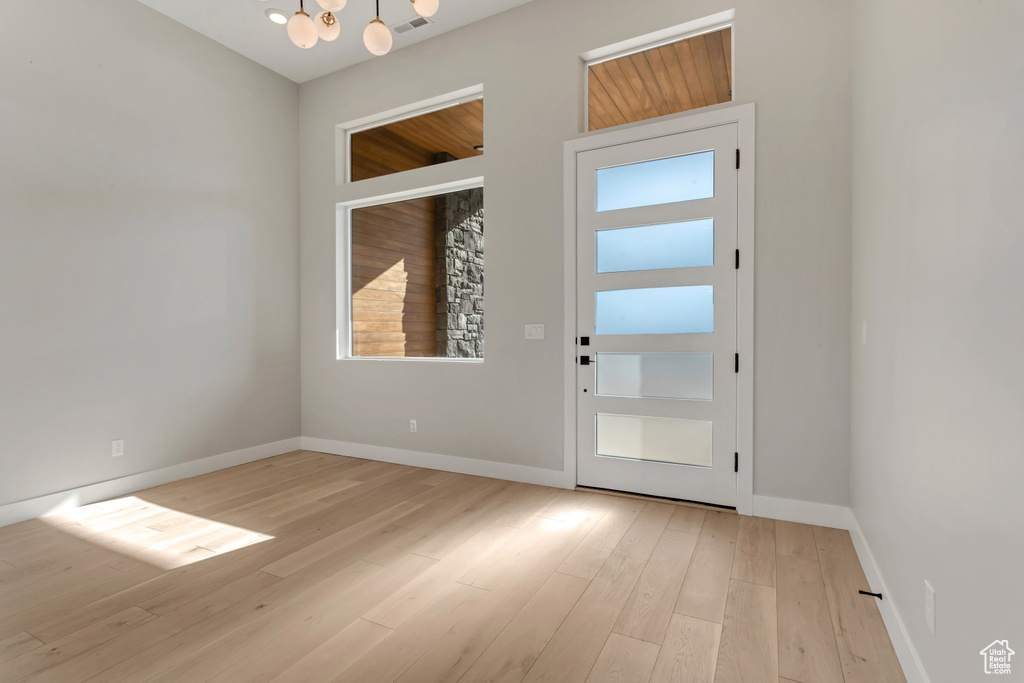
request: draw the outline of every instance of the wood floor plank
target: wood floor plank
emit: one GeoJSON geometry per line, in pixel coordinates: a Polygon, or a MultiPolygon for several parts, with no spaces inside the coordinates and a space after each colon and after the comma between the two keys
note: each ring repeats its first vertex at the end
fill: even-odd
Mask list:
{"type": "Polygon", "coordinates": [[[660,650],[659,646],[649,642],[632,638],[613,632],[608,638],[585,683],[648,683],[660,650]]]}
{"type": "Polygon", "coordinates": [[[739,522],[738,516],[714,512],[709,512],[704,523],[674,608],[675,612],[720,624],[723,622],[739,522]]]}
{"type": "MultiPolygon", "coordinates": [[[[207,619],[190,626],[162,643],[174,655],[150,659],[136,675],[138,679],[160,683],[208,680],[222,671],[226,663],[246,649],[248,643],[274,624],[315,608],[326,596],[346,592],[354,586],[362,586],[370,578],[384,571],[381,567],[357,561],[325,577],[318,576],[306,577],[302,575],[279,581],[263,592],[207,619]]],[[[139,655],[147,659],[145,651],[139,655]]]]}
{"type": "Polygon", "coordinates": [[[166,575],[147,567],[121,573],[105,581],[93,584],[70,593],[54,596],[49,600],[30,609],[18,612],[0,619],[0,635],[5,638],[23,630],[29,632],[45,643],[51,642],[72,632],[134,605],[133,601],[118,601],[108,609],[95,611],[89,607],[100,601],[109,600],[110,596],[129,591],[138,586],[166,575]]]}
{"type": "Polygon", "coordinates": [[[549,552],[553,548],[564,549],[560,563],[578,546],[581,540],[593,530],[604,514],[594,510],[580,510],[578,516],[571,517],[569,521],[560,521],[538,516],[509,538],[507,542],[497,547],[487,556],[481,557],[459,576],[458,581],[489,590],[493,589],[517,571],[525,562],[529,563],[541,553],[549,552]]]}
{"type": "Polygon", "coordinates": [[[662,643],[672,615],[675,602],[678,595],[698,538],[696,534],[666,529],[618,618],[613,630],[620,634],[659,645],[662,643]]]}
{"type": "Polygon", "coordinates": [[[732,571],[731,575],[733,579],[769,586],[775,586],[775,521],[770,519],[741,515],[739,519],[739,527],[732,571]]]}
{"type": "Polygon", "coordinates": [[[412,511],[418,509],[419,505],[401,502],[356,524],[349,526],[278,561],[264,566],[262,571],[284,578],[298,571],[360,539],[377,531],[412,511]]]}
{"type": "Polygon", "coordinates": [[[905,678],[873,597],[858,594],[859,589],[870,590],[847,531],[814,526],[813,530],[834,632],[846,683],[905,683],[905,678]]]}
{"type": "Polygon", "coordinates": [[[524,680],[528,683],[583,683],[590,672],[618,615],[629,596],[645,564],[643,560],[613,553],[586,590],[529,671],[524,680]]]}
{"type": "Polygon", "coordinates": [[[135,606],[104,621],[81,630],[43,647],[34,649],[0,664],[0,680],[9,681],[19,681],[62,663],[90,650],[147,621],[155,618],[155,616],[135,606]]]}
{"type": "Polygon", "coordinates": [[[278,675],[271,679],[272,683],[329,683],[391,634],[392,630],[362,619],[358,619],[278,675]]]}
{"type": "Polygon", "coordinates": [[[23,631],[15,635],[0,641],[0,663],[5,662],[42,646],[45,644],[25,631],[23,631]]]}
{"type": "Polygon", "coordinates": [[[589,580],[555,572],[545,583],[459,680],[459,683],[517,683],[523,679],[562,622],[589,585],[589,580]]]}
{"type": "Polygon", "coordinates": [[[646,503],[637,518],[616,547],[614,553],[645,560],[649,559],[659,539],[675,509],[673,505],[658,503],[646,503]]]}
{"type": "Polygon", "coordinates": [[[826,596],[818,562],[779,554],[777,572],[779,663],[779,675],[800,681],[812,680],[818,683],[844,683],[826,596]]]}
{"type": "Polygon", "coordinates": [[[477,560],[479,556],[493,549],[506,541],[516,533],[516,528],[490,525],[479,532],[456,550],[405,586],[386,597],[360,616],[364,619],[392,629],[397,629],[432,602],[438,593],[454,582],[460,569],[477,560]]]}
{"type": "Polygon", "coordinates": [[[903,681],[873,599],[855,600],[856,589],[867,587],[846,533],[741,517],[727,512],[586,490],[576,492],[299,450],[0,529],[0,679],[38,683],[212,683],[327,681],[374,683],[653,681],[683,683],[716,681],[830,683],[838,660],[844,683],[903,681]],[[829,653],[828,632],[841,633],[829,653]]]}
{"type": "Polygon", "coordinates": [[[209,679],[210,683],[234,683],[238,681],[257,680],[265,681],[283,671],[302,657],[356,622],[360,613],[369,605],[376,603],[436,563],[428,558],[409,554],[404,563],[367,575],[365,579],[325,595],[305,609],[286,615],[276,615],[265,625],[252,633],[241,647],[230,657],[223,660],[220,673],[209,679]]]}
{"type": "Polygon", "coordinates": [[[715,674],[722,628],[719,624],[679,614],[673,614],[654,669],[649,683],[713,683],[715,674]]]}
{"type": "Polygon", "coordinates": [[[434,683],[458,680],[515,616],[544,585],[546,581],[580,540],[592,527],[600,513],[591,510],[593,516],[589,523],[570,516],[566,522],[538,517],[525,527],[519,535],[534,540],[527,549],[518,548],[516,542],[505,544],[481,563],[503,568],[502,577],[492,584],[481,586],[489,591],[479,602],[476,612],[454,625],[398,679],[398,683],[434,683]],[[548,527],[539,535],[530,525],[548,527]]]}
{"type": "Polygon", "coordinates": [[[471,612],[476,603],[483,598],[487,591],[453,582],[445,586],[434,601],[346,670],[334,679],[334,683],[393,683],[454,624],[471,612]]]}
{"type": "Polygon", "coordinates": [[[774,588],[742,581],[731,580],[715,676],[715,683],[776,683],[779,676],[776,592],[774,588]]]}
{"type": "Polygon", "coordinates": [[[607,497],[612,503],[605,515],[593,530],[564,562],[558,571],[590,580],[594,578],[631,527],[645,504],[633,500],[607,497]]]}
{"type": "Polygon", "coordinates": [[[694,534],[699,534],[702,526],[707,514],[706,510],[684,506],[676,506],[667,526],[668,529],[694,534]]]}
{"type": "Polygon", "coordinates": [[[811,560],[818,562],[812,527],[808,525],[777,520],[775,524],[776,538],[776,554],[811,560]]]}
{"type": "Polygon", "coordinates": [[[222,631],[224,623],[234,623],[241,627],[264,610],[274,608],[263,601],[275,594],[267,592],[282,579],[262,572],[256,572],[223,586],[215,591],[145,624],[123,636],[96,649],[86,661],[72,660],[65,668],[75,667],[75,671],[58,671],[59,667],[51,672],[64,676],[64,680],[87,680],[91,683],[120,683],[131,680],[145,680],[174,665],[177,659],[190,657],[199,652],[222,631]]]}

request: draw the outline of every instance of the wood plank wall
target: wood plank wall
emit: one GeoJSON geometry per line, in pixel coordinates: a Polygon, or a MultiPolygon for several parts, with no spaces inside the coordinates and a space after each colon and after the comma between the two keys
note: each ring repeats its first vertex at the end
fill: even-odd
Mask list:
{"type": "Polygon", "coordinates": [[[435,247],[434,242],[435,202],[433,196],[355,210],[352,214],[352,288],[353,356],[434,356],[436,351],[435,247]]]}
{"type": "Polygon", "coordinates": [[[594,65],[589,68],[588,93],[589,129],[595,130],[731,101],[731,27],[721,30],[594,65]]]}

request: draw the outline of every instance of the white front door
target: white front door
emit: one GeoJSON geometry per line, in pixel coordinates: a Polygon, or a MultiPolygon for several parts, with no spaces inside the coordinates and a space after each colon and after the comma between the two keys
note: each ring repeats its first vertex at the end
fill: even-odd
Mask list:
{"type": "Polygon", "coordinates": [[[577,481],[581,485],[731,506],[736,506],[737,380],[737,124],[733,123],[583,151],[576,155],[577,313],[577,481]]]}

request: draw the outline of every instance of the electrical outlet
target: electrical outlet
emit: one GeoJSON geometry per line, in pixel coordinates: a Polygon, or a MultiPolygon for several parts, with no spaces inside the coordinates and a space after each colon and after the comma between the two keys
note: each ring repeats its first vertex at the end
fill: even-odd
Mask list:
{"type": "Polygon", "coordinates": [[[112,457],[120,457],[124,455],[124,439],[119,439],[112,442],[112,457]]]}
{"type": "Polygon", "coordinates": [[[415,419],[411,419],[410,422],[409,428],[411,433],[416,433],[417,431],[417,422],[415,419]]]}
{"type": "Polygon", "coordinates": [[[924,613],[926,624],[932,635],[935,635],[935,590],[927,580],[924,581],[925,591],[925,600],[924,613]]]}

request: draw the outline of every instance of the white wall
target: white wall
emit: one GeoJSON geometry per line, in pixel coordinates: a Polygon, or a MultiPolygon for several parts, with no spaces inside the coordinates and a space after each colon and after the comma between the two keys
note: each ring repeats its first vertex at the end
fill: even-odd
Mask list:
{"type": "Polygon", "coordinates": [[[1024,677],[1024,494],[1024,306],[1024,229],[1024,52],[1021,48],[1024,5],[1014,0],[964,3],[957,0],[857,0],[854,32],[853,355],[852,504],[896,607],[933,682],[986,680],[979,651],[995,639],[1007,639],[1018,653],[1014,667],[1024,677]],[[934,637],[924,623],[924,579],[937,589],[937,631],[934,637]],[[861,345],[860,325],[867,320],[867,345],[861,345]]]}
{"type": "Polygon", "coordinates": [[[46,4],[5,2],[0,46],[0,327],[0,505],[299,435],[298,317],[297,86],[132,0],[60,1],[46,4]],[[125,438],[127,455],[111,458],[111,439],[125,438]]]}
{"type": "Polygon", "coordinates": [[[578,134],[579,53],[735,7],[735,101],[757,103],[757,213],[755,494],[847,505],[848,499],[849,403],[850,9],[844,0],[734,0],[641,0],[537,0],[496,17],[302,85],[300,91],[302,196],[302,435],[561,470],[563,454],[562,345],[562,143],[578,134]],[[486,362],[475,365],[335,359],[334,125],[477,84],[485,86],[486,268],[486,362]],[[524,323],[546,323],[546,341],[524,341],[524,323]],[[418,419],[418,434],[408,432],[408,419],[418,419]]]}

